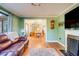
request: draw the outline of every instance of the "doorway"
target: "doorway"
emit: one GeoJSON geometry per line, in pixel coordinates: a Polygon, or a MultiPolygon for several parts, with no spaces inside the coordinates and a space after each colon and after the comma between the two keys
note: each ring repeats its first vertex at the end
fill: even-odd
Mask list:
{"type": "Polygon", "coordinates": [[[26,35],[29,35],[29,24],[25,23],[25,29],[26,35]]]}
{"type": "Polygon", "coordinates": [[[47,28],[46,19],[25,19],[24,23],[25,21],[24,25],[25,31],[29,36],[31,32],[44,32],[42,33],[46,36],[44,37],[47,38],[47,28]]]}
{"type": "Polygon", "coordinates": [[[47,39],[47,24],[46,19],[25,19],[24,23],[25,22],[24,24],[25,32],[29,34],[27,34],[30,38],[29,37],[30,41],[29,39],[30,42],[30,46],[34,48],[39,47],[45,46],[45,43],[47,39]]]}

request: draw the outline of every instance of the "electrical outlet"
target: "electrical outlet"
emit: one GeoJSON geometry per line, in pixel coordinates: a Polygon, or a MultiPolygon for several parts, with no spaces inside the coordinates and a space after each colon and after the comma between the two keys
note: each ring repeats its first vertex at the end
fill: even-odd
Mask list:
{"type": "Polygon", "coordinates": [[[61,40],[61,38],[58,39],[61,40]]]}

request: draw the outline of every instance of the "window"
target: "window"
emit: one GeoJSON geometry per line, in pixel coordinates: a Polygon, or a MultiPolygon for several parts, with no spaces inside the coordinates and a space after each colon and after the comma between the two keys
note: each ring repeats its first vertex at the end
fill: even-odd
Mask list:
{"type": "Polygon", "coordinates": [[[2,31],[2,22],[0,20],[0,34],[2,31]]]}
{"type": "Polygon", "coordinates": [[[7,16],[1,13],[0,14],[0,33],[7,32],[8,28],[8,21],[7,16]]]}

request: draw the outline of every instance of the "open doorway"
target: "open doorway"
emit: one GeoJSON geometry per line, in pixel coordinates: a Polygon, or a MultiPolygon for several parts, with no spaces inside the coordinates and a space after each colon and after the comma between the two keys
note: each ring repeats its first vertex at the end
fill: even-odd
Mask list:
{"type": "Polygon", "coordinates": [[[27,23],[25,23],[25,29],[26,35],[29,35],[29,24],[27,23]]]}
{"type": "MultiPolygon", "coordinates": [[[[28,35],[28,37],[32,37],[30,39],[31,45],[33,48],[36,47],[36,45],[39,45],[40,48],[40,45],[43,46],[44,46],[45,43],[47,38],[47,28],[46,19],[25,19],[24,23],[25,21],[24,26],[26,35],[28,35]],[[41,45],[41,44],[42,44],[43,45],[41,45]],[[34,44],[34,47],[33,46],[34,44]]],[[[38,47],[38,46],[37,46],[37,47],[38,47]]]]}
{"type": "Polygon", "coordinates": [[[25,19],[24,23],[25,21],[24,25],[26,34],[29,35],[34,35],[33,32],[38,33],[42,33],[45,37],[46,38],[47,38],[46,34],[47,36],[47,28],[46,19],[25,19]],[[32,33],[33,34],[31,34],[31,33],[32,33]]]}

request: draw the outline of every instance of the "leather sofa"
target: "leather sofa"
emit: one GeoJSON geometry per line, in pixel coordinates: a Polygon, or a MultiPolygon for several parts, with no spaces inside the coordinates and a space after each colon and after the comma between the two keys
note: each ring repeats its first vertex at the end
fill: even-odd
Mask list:
{"type": "Polygon", "coordinates": [[[6,34],[0,34],[0,56],[21,56],[25,50],[26,47],[28,47],[29,40],[25,37],[21,37],[15,38],[15,41],[11,41],[6,34]]]}

